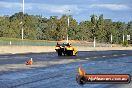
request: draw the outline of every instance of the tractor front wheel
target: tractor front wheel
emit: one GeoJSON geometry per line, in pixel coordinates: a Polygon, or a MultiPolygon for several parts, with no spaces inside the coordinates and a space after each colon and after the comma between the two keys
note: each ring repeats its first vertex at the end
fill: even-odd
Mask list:
{"type": "Polygon", "coordinates": [[[62,51],[60,50],[58,50],[58,56],[62,56],[62,51]]]}

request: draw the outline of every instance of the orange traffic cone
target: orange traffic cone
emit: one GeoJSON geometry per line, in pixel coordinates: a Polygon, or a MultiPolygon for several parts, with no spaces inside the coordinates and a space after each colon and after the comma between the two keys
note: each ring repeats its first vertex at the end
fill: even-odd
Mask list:
{"type": "Polygon", "coordinates": [[[32,65],[33,63],[33,61],[31,57],[27,62],[26,60],[26,65],[32,65]]]}
{"type": "Polygon", "coordinates": [[[82,67],[83,66],[79,66],[78,71],[81,76],[85,76],[86,72],[85,71],[82,67]]]}

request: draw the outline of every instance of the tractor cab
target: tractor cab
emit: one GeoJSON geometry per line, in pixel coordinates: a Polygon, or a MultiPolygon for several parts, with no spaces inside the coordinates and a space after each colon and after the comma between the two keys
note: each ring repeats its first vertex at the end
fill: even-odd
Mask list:
{"type": "Polygon", "coordinates": [[[68,43],[63,43],[61,44],[57,43],[55,49],[58,54],[58,56],[60,56],[64,55],[65,57],[65,55],[70,56],[76,56],[77,54],[77,49],[74,47],[70,45],[72,44],[68,43]]]}

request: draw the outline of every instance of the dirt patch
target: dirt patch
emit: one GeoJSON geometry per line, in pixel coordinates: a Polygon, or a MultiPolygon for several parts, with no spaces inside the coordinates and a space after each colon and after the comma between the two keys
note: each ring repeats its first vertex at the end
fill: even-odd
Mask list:
{"type": "MultiPolygon", "coordinates": [[[[10,54],[25,53],[35,53],[50,52],[55,52],[55,46],[0,46],[0,54],[10,54]]],[[[86,47],[80,46],[82,47],[76,46],[75,46],[78,50],[79,51],[97,51],[112,50],[132,50],[132,47],[95,47],[97,48],[92,47],[88,47],[84,46],[86,47]]]]}

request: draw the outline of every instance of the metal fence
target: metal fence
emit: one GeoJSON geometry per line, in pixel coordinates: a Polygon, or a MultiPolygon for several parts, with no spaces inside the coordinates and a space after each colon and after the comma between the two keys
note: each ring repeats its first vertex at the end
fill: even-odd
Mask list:
{"type": "Polygon", "coordinates": [[[49,42],[43,41],[45,42],[37,41],[0,41],[0,46],[10,46],[8,45],[13,46],[53,46],[57,43],[55,42],[49,42]]]}
{"type": "MultiPolygon", "coordinates": [[[[16,40],[18,41],[14,40],[0,40],[0,46],[55,46],[57,42],[58,41],[51,41],[53,42],[49,41],[33,41],[31,40],[32,41],[28,40],[24,41],[26,40],[16,40]]],[[[82,41],[73,42],[69,41],[73,46],[83,46],[90,47],[94,47],[94,42],[82,41]]],[[[95,47],[111,47],[111,44],[109,43],[100,43],[96,42],[95,45],[95,47]]],[[[64,42],[59,42],[62,43],[64,42]]]]}

